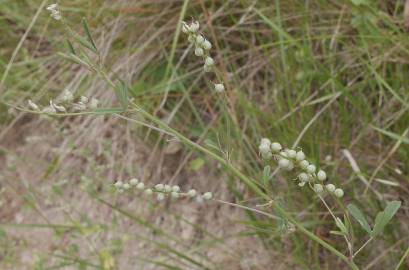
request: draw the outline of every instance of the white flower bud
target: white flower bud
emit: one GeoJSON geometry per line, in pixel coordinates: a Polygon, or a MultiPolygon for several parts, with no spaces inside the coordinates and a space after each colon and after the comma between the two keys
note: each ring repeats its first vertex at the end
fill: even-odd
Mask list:
{"type": "Polygon", "coordinates": [[[172,185],[172,191],[175,192],[179,192],[180,191],[180,187],[178,185],[174,185],[173,187],[172,185]]]}
{"type": "Polygon", "coordinates": [[[294,167],[294,163],[291,161],[289,161],[289,165],[285,168],[287,171],[291,171],[294,167]]]}
{"type": "Polygon", "coordinates": [[[203,194],[202,197],[203,199],[208,200],[212,199],[212,193],[211,192],[207,192],[203,194]]]}
{"type": "Polygon", "coordinates": [[[123,184],[123,182],[121,181],[116,181],[114,184],[114,185],[117,189],[122,188],[123,184]]]}
{"type": "Polygon", "coordinates": [[[69,90],[65,90],[62,97],[63,101],[67,102],[71,102],[74,98],[73,94],[69,90]]]}
{"type": "Polygon", "coordinates": [[[300,166],[302,169],[306,169],[309,165],[309,162],[306,160],[304,160],[300,162],[300,166]]]}
{"type": "Polygon", "coordinates": [[[215,84],[214,87],[215,91],[219,93],[223,92],[225,89],[224,85],[222,84],[215,84]]]}
{"type": "Polygon", "coordinates": [[[317,170],[316,169],[315,165],[311,164],[309,165],[308,165],[306,169],[308,171],[306,172],[313,173],[317,170]]]}
{"type": "Polygon", "coordinates": [[[128,183],[124,183],[123,185],[123,189],[126,190],[130,189],[130,185],[128,183]]]}
{"type": "Polygon", "coordinates": [[[213,57],[212,59],[209,55],[208,57],[206,57],[205,61],[205,65],[210,67],[211,66],[215,65],[214,64],[214,62],[213,57]]]}
{"type": "Polygon", "coordinates": [[[195,40],[198,45],[201,46],[205,39],[204,38],[202,35],[198,35],[196,38],[196,40],[195,40]]]}
{"type": "Polygon", "coordinates": [[[172,191],[172,187],[169,185],[164,185],[164,192],[171,192],[172,191]]]}
{"type": "Polygon", "coordinates": [[[207,40],[206,40],[202,43],[202,47],[206,50],[210,50],[212,47],[211,43],[207,40]]]}
{"type": "Polygon", "coordinates": [[[136,187],[136,188],[140,190],[144,189],[145,186],[143,182],[139,182],[136,187]]]}
{"type": "Polygon", "coordinates": [[[53,114],[57,113],[56,109],[52,106],[48,106],[46,107],[41,111],[44,113],[49,114],[53,114]]]}
{"type": "Polygon", "coordinates": [[[295,159],[293,158],[295,158],[297,153],[296,152],[295,150],[289,149],[285,151],[287,152],[289,158],[295,159]]]}
{"type": "Polygon", "coordinates": [[[189,30],[193,33],[195,33],[199,30],[200,26],[198,21],[194,21],[196,22],[192,22],[189,28],[189,30]]]}
{"type": "Polygon", "coordinates": [[[153,193],[152,189],[147,189],[143,192],[145,192],[145,194],[150,195],[154,194],[153,193]]]}
{"type": "Polygon", "coordinates": [[[139,179],[133,178],[130,180],[130,185],[135,186],[137,185],[139,181],[137,180],[139,179]]]}
{"type": "Polygon", "coordinates": [[[187,196],[191,197],[191,198],[196,196],[197,194],[196,190],[194,189],[192,189],[187,192],[187,196]]]}
{"type": "Polygon", "coordinates": [[[302,151],[298,151],[295,158],[296,158],[296,160],[300,162],[304,160],[305,160],[305,155],[302,151]]]}
{"type": "Polygon", "coordinates": [[[339,198],[343,197],[344,193],[344,191],[342,189],[339,188],[335,189],[334,194],[334,195],[339,198]]]}
{"type": "Polygon", "coordinates": [[[158,193],[157,196],[157,200],[160,201],[164,200],[165,199],[165,195],[162,193],[158,193]]]}
{"type": "Polygon", "coordinates": [[[326,176],[327,178],[325,171],[321,170],[319,170],[317,174],[317,178],[319,181],[323,181],[326,180],[326,176]]]}
{"type": "Polygon", "coordinates": [[[290,161],[288,159],[282,158],[281,158],[278,163],[278,164],[280,167],[285,169],[289,167],[290,165],[290,161]]]}
{"type": "Polygon", "coordinates": [[[96,109],[98,107],[99,101],[98,99],[94,98],[92,98],[89,106],[90,106],[91,109],[96,109]]]}
{"type": "Polygon", "coordinates": [[[194,52],[196,56],[200,56],[199,57],[204,55],[204,52],[202,48],[198,47],[194,50],[196,51],[194,52]]]}
{"type": "Polygon", "coordinates": [[[31,101],[33,100],[28,100],[28,104],[29,108],[35,111],[39,111],[39,107],[33,102],[31,101]]]}
{"type": "Polygon", "coordinates": [[[155,185],[155,190],[159,191],[163,191],[164,189],[164,185],[162,184],[159,184],[155,185]]]}
{"type": "Polygon", "coordinates": [[[271,141],[267,138],[262,138],[260,144],[261,145],[266,145],[270,146],[271,145],[271,141]]]}
{"type": "Polygon", "coordinates": [[[53,106],[57,111],[62,112],[66,112],[66,110],[64,106],[58,105],[54,103],[51,101],[50,102],[50,106],[53,106]]]}
{"type": "Polygon", "coordinates": [[[186,34],[189,32],[189,27],[186,22],[182,22],[182,32],[186,34]]]}
{"type": "Polygon", "coordinates": [[[277,142],[273,142],[271,145],[271,150],[274,152],[279,152],[282,148],[281,144],[277,142]]]}
{"type": "Polygon", "coordinates": [[[179,196],[180,196],[178,192],[171,192],[171,197],[174,198],[179,198],[179,196]]]}
{"type": "Polygon", "coordinates": [[[81,96],[80,99],[81,102],[85,104],[86,103],[89,101],[88,97],[84,96],[81,96]]]}
{"type": "Polygon", "coordinates": [[[308,175],[309,174],[304,173],[300,173],[298,176],[299,180],[302,182],[308,182],[310,178],[308,175]]]}
{"type": "Polygon", "coordinates": [[[336,189],[335,185],[331,184],[327,184],[326,187],[327,190],[332,193],[332,191],[333,193],[336,189]]]}
{"type": "Polygon", "coordinates": [[[211,66],[207,66],[206,63],[203,67],[205,72],[211,72],[212,71],[212,67],[211,66]]]}
{"type": "Polygon", "coordinates": [[[317,193],[322,193],[323,191],[323,186],[320,184],[314,184],[314,191],[317,193]]]}
{"type": "Polygon", "coordinates": [[[261,152],[262,158],[266,160],[272,159],[270,158],[273,156],[271,152],[261,152]]]}

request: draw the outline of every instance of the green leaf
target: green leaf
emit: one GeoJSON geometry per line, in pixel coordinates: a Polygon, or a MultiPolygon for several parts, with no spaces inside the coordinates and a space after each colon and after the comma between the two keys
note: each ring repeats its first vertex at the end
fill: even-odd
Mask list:
{"type": "Polygon", "coordinates": [[[378,235],[383,232],[385,226],[389,223],[392,218],[396,213],[400,207],[402,202],[398,201],[393,201],[388,203],[385,209],[377,214],[375,221],[374,229],[373,230],[371,236],[374,237],[378,235]]]}
{"type": "Polygon", "coordinates": [[[358,222],[365,231],[369,234],[371,234],[371,230],[370,226],[367,221],[364,215],[360,210],[358,207],[353,204],[349,204],[347,207],[347,208],[349,212],[358,222]]]}
{"type": "Polygon", "coordinates": [[[372,126],[372,128],[381,133],[385,135],[398,141],[400,141],[404,143],[409,144],[409,138],[401,136],[402,135],[396,134],[394,133],[374,126],[372,126]]]}
{"type": "Polygon", "coordinates": [[[87,21],[84,17],[82,20],[82,24],[88,40],[94,49],[96,52],[97,50],[97,48],[95,43],[91,35],[87,21]]]}
{"type": "Polygon", "coordinates": [[[368,5],[368,4],[367,0],[350,0],[352,3],[353,4],[357,6],[364,5],[368,5]]]}
{"type": "Polygon", "coordinates": [[[337,226],[345,236],[346,235],[348,234],[348,231],[346,227],[340,218],[337,217],[336,220],[336,224],[337,226]]]}
{"type": "Polygon", "coordinates": [[[122,110],[126,110],[128,106],[128,89],[125,83],[121,80],[118,86],[116,87],[115,92],[116,95],[118,99],[122,106],[122,110]]]}
{"type": "Polygon", "coordinates": [[[268,165],[264,167],[263,174],[262,182],[264,186],[266,186],[268,182],[269,178],[271,174],[271,167],[268,165]]]}
{"type": "Polygon", "coordinates": [[[71,54],[76,55],[76,52],[74,48],[72,43],[67,39],[66,38],[67,45],[71,53],[71,54]]]}

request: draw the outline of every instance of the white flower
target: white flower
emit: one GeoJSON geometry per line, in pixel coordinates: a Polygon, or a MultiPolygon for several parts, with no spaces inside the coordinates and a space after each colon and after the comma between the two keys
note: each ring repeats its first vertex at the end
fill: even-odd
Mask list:
{"type": "Polygon", "coordinates": [[[299,180],[302,182],[308,182],[310,177],[309,178],[308,174],[304,173],[300,173],[298,176],[299,180]]]}
{"type": "Polygon", "coordinates": [[[171,197],[174,198],[179,198],[179,196],[180,196],[178,192],[171,192],[171,197]]]}
{"type": "Polygon", "coordinates": [[[138,183],[139,182],[138,179],[134,178],[133,177],[130,181],[130,183],[132,186],[136,186],[138,183]]]}
{"type": "Polygon", "coordinates": [[[206,50],[210,50],[212,47],[211,43],[207,40],[206,40],[202,43],[202,47],[206,50]]]}
{"type": "Polygon", "coordinates": [[[119,189],[120,188],[122,188],[123,184],[123,182],[121,181],[116,181],[114,185],[115,187],[119,189]]]}
{"type": "Polygon", "coordinates": [[[124,183],[123,185],[123,189],[126,190],[130,189],[130,185],[128,183],[124,183]]]}
{"type": "Polygon", "coordinates": [[[285,151],[287,152],[289,158],[295,158],[297,153],[296,152],[295,150],[289,149],[285,151]]]}
{"type": "Polygon", "coordinates": [[[202,44],[205,40],[203,36],[202,35],[198,35],[196,38],[196,42],[200,47],[202,44]]]}
{"type": "Polygon", "coordinates": [[[317,179],[321,181],[322,181],[326,180],[326,176],[327,178],[325,171],[321,170],[319,170],[317,174],[317,179]]]}
{"type": "Polygon", "coordinates": [[[163,191],[164,187],[164,185],[162,184],[159,184],[155,185],[155,190],[162,191],[163,191]]]}
{"type": "Polygon", "coordinates": [[[302,169],[306,169],[309,165],[309,162],[306,160],[304,160],[300,162],[300,166],[302,169]]]}
{"type": "Polygon", "coordinates": [[[196,56],[200,56],[199,57],[204,55],[204,52],[202,48],[198,47],[194,50],[196,51],[194,52],[196,56]]]}
{"type": "Polygon", "coordinates": [[[96,109],[98,107],[99,101],[98,99],[94,98],[92,98],[90,102],[90,105],[89,105],[91,109],[96,109]]]}
{"type": "Polygon", "coordinates": [[[298,151],[296,154],[296,157],[295,157],[297,161],[301,162],[302,161],[305,159],[305,155],[302,151],[298,151]]]}
{"type": "Polygon", "coordinates": [[[139,182],[136,187],[136,188],[140,190],[144,189],[145,186],[143,182],[139,182]]]}
{"type": "Polygon", "coordinates": [[[204,67],[203,66],[205,72],[211,72],[212,68],[212,67],[205,64],[204,67]]]}
{"type": "Polygon", "coordinates": [[[195,33],[199,30],[200,26],[198,21],[194,21],[196,22],[192,22],[189,28],[190,32],[195,33]]]}
{"type": "Polygon", "coordinates": [[[212,193],[211,192],[207,192],[203,194],[202,197],[203,199],[208,200],[212,199],[212,193]]]}
{"type": "Polygon", "coordinates": [[[84,96],[81,96],[80,99],[81,102],[85,104],[86,103],[89,101],[88,97],[84,96]]]}
{"type": "Polygon", "coordinates": [[[333,192],[337,189],[336,188],[333,184],[327,184],[326,187],[327,190],[332,193],[333,192]]]}
{"type": "Polygon", "coordinates": [[[210,66],[214,65],[214,62],[213,57],[212,59],[209,55],[208,57],[206,57],[205,61],[205,65],[210,67],[210,66]]]}
{"type": "Polygon", "coordinates": [[[173,187],[172,185],[172,191],[175,192],[179,192],[180,191],[180,187],[178,185],[174,185],[173,187]]]}
{"type": "Polygon", "coordinates": [[[154,194],[153,193],[152,189],[146,189],[145,192],[145,194],[150,195],[154,194]]]}
{"type": "Polygon", "coordinates": [[[290,161],[288,159],[282,158],[281,158],[278,163],[278,164],[280,167],[285,169],[289,167],[290,165],[290,161]]]}
{"type": "Polygon", "coordinates": [[[157,196],[157,200],[160,201],[164,200],[165,199],[165,195],[162,193],[158,193],[157,196]]]}
{"type": "Polygon", "coordinates": [[[334,195],[339,198],[343,197],[344,193],[344,191],[342,189],[339,188],[335,189],[334,194],[334,195]]]}
{"type": "Polygon", "coordinates": [[[39,111],[39,107],[31,100],[28,100],[28,104],[29,108],[35,111],[39,111]]]}
{"type": "Polygon", "coordinates": [[[271,145],[271,150],[274,152],[279,152],[282,148],[281,144],[277,142],[273,142],[271,145]]]}
{"type": "Polygon", "coordinates": [[[306,172],[313,173],[317,170],[316,169],[315,165],[309,164],[311,165],[308,165],[306,169],[308,171],[306,172]]]}
{"type": "Polygon", "coordinates": [[[172,187],[169,185],[164,185],[164,192],[171,192],[172,191],[172,187]]]}
{"type": "Polygon", "coordinates": [[[314,191],[317,193],[322,193],[323,191],[323,186],[320,184],[314,184],[314,191]]]}
{"type": "Polygon", "coordinates": [[[187,192],[187,196],[191,197],[191,198],[196,196],[197,194],[196,190],[194,189],[192,189],[187,192]]]}
{"type": "Polygon", "coordinates": [[[81,102],[79,102],[74,104],[73,105],[73,109],[78,111],[82,111],[86,110],[87,107],[85,106],[87,105],[81,102]]]}
{"type": "Polygon", "coordinates": [[[214,87],[215,91],[219,93],[223,92],[225,89],[225,88],[223,84],[219,83],[220,84],[215,84],[214,87]]]}
{"type": "Polygon", "coordinates": [[[51,13],[51,17],[52,17],[56,20],[61,20],[61,16],[60,12],[58,8],[58,4],[55,3],[50,5],[46,8],[51,13]]]}
{"type": "Polygon", "coordinates": [[[270,146],[271,145],[271,141],[267,138],[262,138],[260,144],[261,145],[265,145],[263,144],[270,146]]]}
{"type": "Polygon", "coordinates": [[[48,106],[46,107],[41,111],[44,113],[49,114],[53,114],[57,113],[56,109],[52,106],[48,106]]]}
{"type": "Polygon", "coordinates": [[[65,90],[62,97],[63,101],[67,102],[71,102],[74,98],[73,93],[68,90],[65,90]]]}
{"type": "Polygon", "coordinates": [[[66,110],[64,106],[60,105],[58,105],[54,103],[51,101],[50,102],[50,106],[53,106],[57,111],[62,112],[66,112],[66,110]]]}

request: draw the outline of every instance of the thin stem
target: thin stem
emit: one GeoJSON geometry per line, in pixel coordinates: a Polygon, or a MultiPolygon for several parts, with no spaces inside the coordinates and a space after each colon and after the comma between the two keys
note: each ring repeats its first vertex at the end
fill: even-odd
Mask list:
{"type": "Polygon", "coordinates": [[[373,237],[370,237],[357,251],[353,254],[352,258],[354,258],[363,248],[373,240],[373,237]]]}

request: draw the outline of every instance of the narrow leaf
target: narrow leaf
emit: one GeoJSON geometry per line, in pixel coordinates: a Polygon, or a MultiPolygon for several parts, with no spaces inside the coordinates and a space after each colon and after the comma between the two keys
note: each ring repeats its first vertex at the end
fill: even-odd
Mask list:
{"type": "Polygon", "coordinates": [[[358,207],[353,204],[349,204],[347,207],[347,208],[349,212],[358,222],[365,231],[369,234],[371,234],[371,230],[370,226],[367,221],[364,215],[360,210],[358,207]]]}
{"type": "Polygon", "coordinates": [[[267,166],[264,167],[263,174],[262,182],[265,187],[268,182],[271,172],[271,167],[267,165],[267,166]]]}
{"type": "Polygon", "coordinates": [[[88,40],[95,50],[96,52],[97,50],[97,48],[95,43],[91,35],[87,21],[84,17],[82,20],[82,24],[88,40]]]}
{"type": "Polygon", "coordinates": [[[384,211],[378,213],[376,217],[375,222],[374,228],[372,232],[372,237],[376,236],[383,232],[383,231],[385,227],[396,213],[400,207],[402,202],[398,201],[391,201],[393,202],[389,202],[384,210],[384,211]]]}
{"type": "Polygon", "coordinates": [[[126,110],[128,106],[128,90],[126,85],[121,79],[120,82],[118,86],[116,87],[115,92],[118,99],[122,106],[123,110],[126,110]]]}
{"type": "Polygon", "coordinates": [[[67,45],[70,52],[74,55],[76,55],[76,52],[74,48],[72,43],[67,39],[66,38],[67,45]]]}
{"type": "Polygon", "coordinates": [[[92,111],[96,114],[100,114],[102,115],[106,114],[110,114],[119,113],[125,111],[122,108],[118,107],[115,107],[111,108],[99,108],[92,111]]]}
{"type": "Polygon", "coordinates": [[[383,129],[373,126],[372,127],[372,128],[381,133],[389,137],[398,141],[400,141],[404,143],[409,144],[409,138],[405,137],[400,135],[383,129]]]}
{"type": "Polygon", "coordinates": [[[337,217],[336,219],[336,223],[337,227],[341,230],[342,234],[343,232],[346,236],[348,233],[347,229],[341,219],[337,217]]]}

